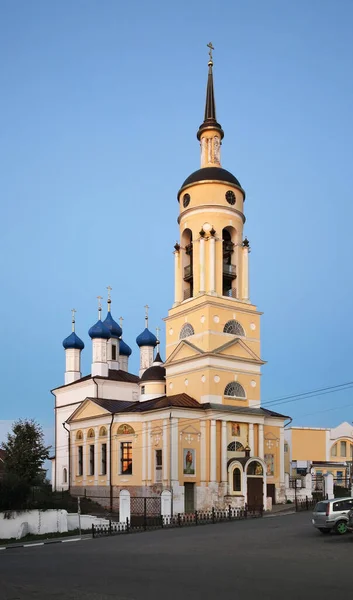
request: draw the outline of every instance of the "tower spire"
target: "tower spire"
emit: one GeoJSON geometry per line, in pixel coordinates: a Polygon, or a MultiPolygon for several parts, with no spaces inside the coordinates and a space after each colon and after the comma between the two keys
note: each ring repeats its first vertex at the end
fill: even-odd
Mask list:
{"type": "Polygon", "coordinates": [[[107,286],[108,294],[107,305],[108,313],[112,312],[111,311],[111,294],[112,288],[111,286],[107,286]]]}
{"type": "Polygon", "coordinates": [[[212,52],[214,48],[211,42],[207,46],[209,49],[208,74],[204,119],[204,122],[200,126],[197,133],[197,137],[200,141],[202,133],[206,130],[214,130],[218,131],[221,139],[225,136],[221,126],[217,121],[216,116],[216,111],[214,91],[213,70],[213,59],[212,52]]]}
{"type": "Polygon", "coordinates": [[[76,309],[73,308],[71,311],[72,313],[72,332],[75,332],[75,317],[76,309]]]}

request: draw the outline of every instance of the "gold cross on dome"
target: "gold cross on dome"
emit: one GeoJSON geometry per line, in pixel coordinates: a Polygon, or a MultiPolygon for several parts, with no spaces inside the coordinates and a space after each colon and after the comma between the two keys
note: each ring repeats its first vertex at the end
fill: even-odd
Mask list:
{"type": "Polygon", "coordinates": [[[72,317],[72,330],[74,333],[75,329],[75,313],[77,312],[75,308],[71,309],[72,317]]]}
{"type": "Polygon", "coordinates": [[[101,305],[101,300],[104,298],[101,296],[97,296],[98,304],[98,310],[101,310],[102,306],[101,305]]]}
{"type": "Polygon", "coordinates": [[[106,288],[108,291],[108,300],[112,299],[111,298],[111,294],[112,288],[111,286],[107,286],[107,288],[106,288]]]}
{"type": "Polygon", "coordinates": [[[207,45],[207,46],[209,49],[209,53],[210,61],[214,60],[213,59],[212,52],[214,49],[213,44],[212,46],[212,42],[209,42],[207,45]]]}
{"type": "Polygon", "coordinates": [[[123,326],[123,320],[124,320],[122,316],[119,318],[120,325],[121,329],[123,326]]]}

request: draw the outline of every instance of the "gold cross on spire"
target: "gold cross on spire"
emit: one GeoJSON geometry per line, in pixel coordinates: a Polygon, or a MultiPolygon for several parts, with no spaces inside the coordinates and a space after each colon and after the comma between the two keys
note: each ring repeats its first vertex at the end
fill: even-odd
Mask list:
{"type": "Polygon", "coordinates": [[[123,327],[123,322],[124,320],[122,316],[119,318],[120,326],[122,329],[123,327]]]}
{"type": "Polygon", "coordinates": [[[212,52],[214,49],[213,44],[212,46],[212,42],[209,42],[207,45],[207,46],[209,49],[209,58],[210,56],[209,62],[213,63],[213,59],[212,52]]]}
{"type": "Polygon", "coordinates": [[[156,329],[156,333],[157,341],[158,345],[160,342],[159,335],[161,330],[160,327],[157,326],[156,329]]]}
{"type": "Polygon", "coordinates": [[[111,286],[107,286],[108,294],[107,305],[108,303],[108,312],[110,312],[111,306],[111,294],[112,288],[111,286]]]}
{"type": "Polygon", "coordinates": [[[98,309],[99,321],[101,318],[101,309],[102,311],[101,300],[104,298],[101,296],[97,296],[98,304],[98,309]]]}
{"type": "Polygon", "coordinates": [[[150,307],[147,304],[144,306],[145,310],[145,317],[146,327],[148,327],[148,311],[150,307]]]}
{"type": "Polygon", "coordinates": [[[71,309],[72,317],[72,331],[75,332],[75,313],[77,312],[75,308],[71,309]]]}

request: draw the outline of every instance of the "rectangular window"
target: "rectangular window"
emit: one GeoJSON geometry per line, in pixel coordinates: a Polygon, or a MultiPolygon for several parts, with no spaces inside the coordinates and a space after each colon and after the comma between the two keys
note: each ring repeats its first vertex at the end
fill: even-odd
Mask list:
{"type": "Polygon", "coordinates": [[[78,446],[78,476],[82,476],[83,474],[83,446],[81,445],[82,446],[78,446]]]}
{"type": "Polygon", "coordinates": [[[340,444],[340,455],[341,457],[345,457],[347,456],[346,451],[346,443],[345,441],[341,441],[340,444]]]}
{"type": "Polygon", "coordinates": [[[145,386],[141,386],[141,395],[144,394],[145,394],[145,386]]]}
{"type": "Polygon", "coordinates": [[[95,469],[95,462],[94,445],[89,445],[89,475],[94,475],[95,469]]]}
{"type": "Polygon", "coordinates": [[[342,484],[343,480],[343,471],[337,471],[337,484],[342,484]]]}
{"type": "Polygon", "coordinates": [[[121,442],[121,474],[128,475],[132,474],[132,442],[121,442]]]}
{"type": "Polygon", "coordinates": [[[351,443],[350,448],[350,457],[353,458],[353,446],[351,443]]]}
{"type": "Polygon", "coordinates": [[[162,480],[162,451],[161,449],[157,449],[155,455],[155,468],[156,472],[155,473],[156,477],[155,478],[156,482],[161,482],[162,480]]]}
{"type": "Polygon", "coordinates": [[[107,471],[107,444],[105,443],[104,442],[101,446],[101,475],[106,475],[107,471]]]}
{"type": "Polygon", "coordinates": [[[116,344],[113,344],[111,350],[112,348],[112,359],[114,362],[117,358],[117,349],[115,345],[116,344]]]}

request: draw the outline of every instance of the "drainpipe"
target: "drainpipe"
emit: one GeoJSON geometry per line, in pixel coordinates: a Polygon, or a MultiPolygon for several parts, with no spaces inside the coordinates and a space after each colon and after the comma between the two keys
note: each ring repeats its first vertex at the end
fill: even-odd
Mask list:
{"type": "Polygon", "coordinates": [[[292,423],[293,419],[293,418],[288,417],[289,419],[288,424],[287,422],[284,426],[285,429],[287,427],[292,423]]]}
{"type": "Polygon", "coordinates": [[[173,516],[173,498],[172,477],[172,428],[171,430],[172,424],[172,414],[170,411],[169,420],[169,464],[170,462],[169,467],[170,475],[169,479],[170,481],[171,501],[171,516],[173,516]]]}
{"type": "Polygon", "coordinates": [[[115,414],[113,412],[110,425],[109,435],[110,451],[109,469],[110,477],[110,512],[112,512],[113,506],[113,494],[112,473],[112,427],[115,414]]]}
{"type": "Polygon", "coordinates": [[[98,390],[98,384],[96,380],[92,377],[92,380],[96,386],[96,393],[95,397],[97,398],[99,397],[98,390]]]}
{"type": "Polygon", "coordinates": [[[64,429],[68,432],[68,490],[70,493],[70,487],[71,487],[70,483],[71,479],[71,452],[70,435],[70,431],[65,425],[65,421],[63,424],[64,429]]]}

